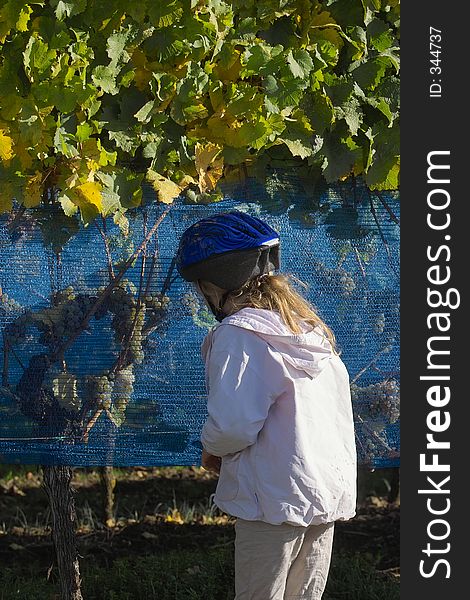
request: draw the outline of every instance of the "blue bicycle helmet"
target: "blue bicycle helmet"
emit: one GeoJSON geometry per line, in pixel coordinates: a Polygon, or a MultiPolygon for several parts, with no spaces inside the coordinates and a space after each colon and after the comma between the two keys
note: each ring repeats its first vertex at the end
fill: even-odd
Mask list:
{"type": "Polygon", "coordinates": [[[176,266],[181,276],[188,281],[207,280],[227,291],[234,291],[251,279],[279,268],[279,234],[262,220],[239,211],[218,214],[201,220],[189,227],[182,235],[176,258],[176,266]]]}

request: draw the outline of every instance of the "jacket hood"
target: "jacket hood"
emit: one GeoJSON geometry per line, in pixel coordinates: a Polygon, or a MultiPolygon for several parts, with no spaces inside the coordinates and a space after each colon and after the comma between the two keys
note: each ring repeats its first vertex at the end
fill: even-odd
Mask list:
{"type": "Polygon", "coordinates": [[[301,334],[293,334],[277,312],[264,309],[245,308],[225,318],[219,326],[227,324],[251,330],[266,341],[273,350],[281,354],[285,362],[306,373],[312,378],[317,376],[325,367],[328,362],[335,354],[329,341],[322,333],[319,327],[312,329],[310,325],[305,324],[301,334]]]}

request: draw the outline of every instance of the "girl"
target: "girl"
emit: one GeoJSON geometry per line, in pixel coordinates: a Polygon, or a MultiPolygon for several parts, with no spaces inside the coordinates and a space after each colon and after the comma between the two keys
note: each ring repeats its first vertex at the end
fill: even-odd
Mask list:
{"type": "Polygon", "coordinates": [[[236,517],[235,562],[235,600],[320,600],[325,588],[331,556],[334,521],[351,519],[355,514],[356,494],[356,452],[348,373],[335,348],[334,336],[308,303],[294,290],[286,276],[273,274],[279,267],[279,236],[269,225],[237,210],[203,219],[187,229],[181,239],[177,256],[177,267],[183,278],[194,283],[219,322],[203,342],[202,351],[205,362],[208,393],[208,417],[202,431],[202,466],[221,472],[213,502],[222,510],[236,517]]]}

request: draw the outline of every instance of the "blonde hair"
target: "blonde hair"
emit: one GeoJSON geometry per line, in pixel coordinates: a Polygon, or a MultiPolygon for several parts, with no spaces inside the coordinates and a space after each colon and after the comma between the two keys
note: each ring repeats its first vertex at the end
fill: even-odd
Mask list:
{"type": "Polygon", "coordinates": [[[333,332],[323,321],[316,312],[313,306],[295,290],[294,283],[307,287],[304,283],[290,275],[283,274],[271,275],[265,274],[250,280],[238,289],[230,292],[229,297],[238,310],[247,307],[272,310],[278,312],[284,322],[295,335],[303,332],[301,322],[309,324],[312,328],[319,327],[323,334],[329,341],[333,349],[337,354],[336,340],[333,332]]]}

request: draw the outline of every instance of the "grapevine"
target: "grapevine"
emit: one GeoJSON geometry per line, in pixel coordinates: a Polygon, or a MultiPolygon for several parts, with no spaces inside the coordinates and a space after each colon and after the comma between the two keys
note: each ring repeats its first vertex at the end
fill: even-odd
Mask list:
{"type": "Polygon", "coordinates": [[[389,458],[394,455],[394,451],[390,446],[385,436],[385,431],[388,426],[398,422],[400,415],[400,394],[398,382],[392,378],[381,382],[362,387],[351,383],[351,396],[356,424],[356,428],[360,431],[360,435],[356,435],[359,450],[364,461],[372,464],[377,457],[385,457],[389,458]]]}
{"type": "Polygon", "coordinates": [[[7,342],[3,352],[8,353],[24,344],[28,332],[36,330],[38,342],[45,347],[45,352],[31,357],[14,391],[19,401],[22,412],[37,423],[75,431],[83,430],[83,437],[87,441],[89,432],[103,411],[115,423],[122,424],[125,418],[125,410],[132,395],[135,376],[133,372],[134,366],[144,360],[143,343],[146,337],[142,330],[147,322],[163,321],[168,307],[169,298],[162,294],[149,295],[141,305],[132,291],[131,283],[124,278],[101,303],[93,318],[99,320],[109,313],[112,317],[111,323],[118,352],[118,360],[110,369],[98,375],[78,376],[65,370],[52,377],[51,385],[47,385],[48,374],[53,368],[52,356],[62,344],[83,329],[84,318],[91,308],[106,291],[102,289],[77,294],[71,286],[52,294],[50,307],[34,312],[30,311],[20,315],[5,328],[4,337],[7,342]]]}
{"type": "Polygon", "coordinates": [[[69,232],[57,230],[65,238],[77,230],[70,224],[79,217],[85,224],[110,215],[125,229],[126,211],[142,203],[142,178],[150,180],[161,201],[169,203],[184,192],[190,202],[212,202],[220,198],[219,183],[226,177],[262,172],[264,165],[298,167],[304,181],[321,172],[322,181],[333,182],[363,176],[370,190],[397,189],[399,185],[399,1],[373,2],[332,2],[325,0],[265,0],[194,2],[182,0],[142,1],[134,5],[117,0],[68,2],[8,2],[0,9],[0,213],[16,210],[32,212],[53,206],[64,212],[55,219],[70,223],[69,232]]]}
{"type": "Polygon", "coordinates": [[[314,261],[313,268],[314,273],[325,285],[325,287],[329,288],[333,291],[337,291],[344,296],[349,296],[356,290],[356,282],[350,273],[340,266],[333,268],[329,268],[319,261],[314,261]]]}
{"type": "Polygon", "coordinates": [[[353,405],[358,414],[367,420],[376,420],[383,424],[383,428],[389,424],[393,424],[398,421],[400,414],[400,394],[398,382],[392,378],[381,382],[364,387],[359,386],[355,384],[351,384],[351,396],[353,405]]]}

